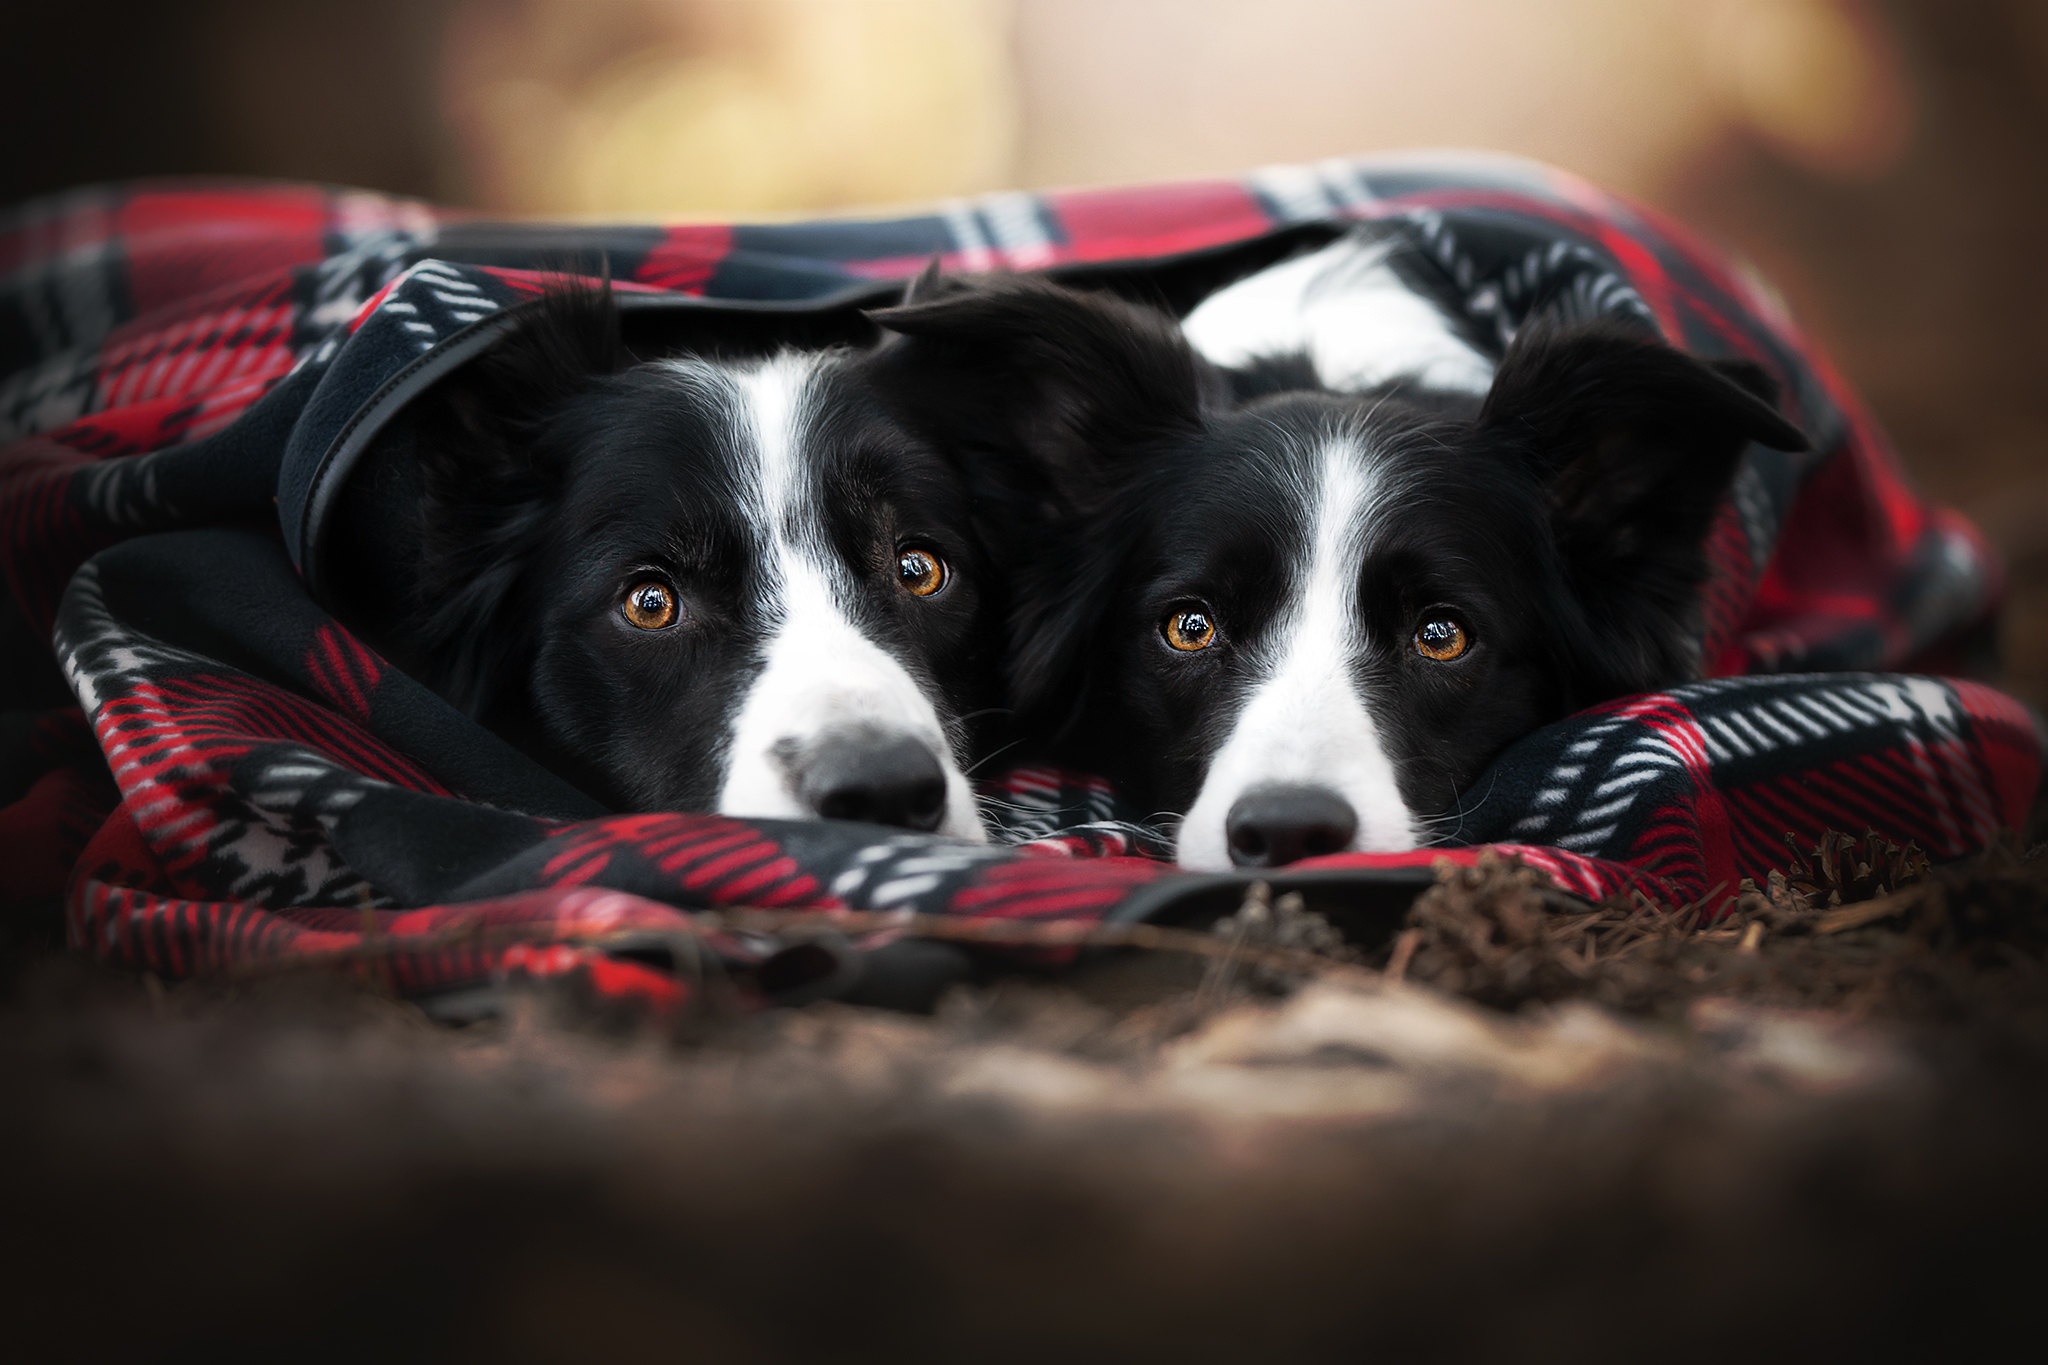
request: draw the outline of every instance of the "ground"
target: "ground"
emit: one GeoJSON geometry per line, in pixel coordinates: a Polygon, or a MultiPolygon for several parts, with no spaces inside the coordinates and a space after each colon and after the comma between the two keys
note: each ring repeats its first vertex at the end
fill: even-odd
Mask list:
{"type": "Polygon", "coordinates": [[[1146,1358],[1571,1357],[1981,1354],[2032,1323],[2048,1183],[2038,1152],[2048,1129],[2048,856],[2003,849],[1967,867],[1928,870],[1910,851],[1842,839],[1711,927],[1646,907],[1563,908],[1510,864],[1444,875],[1391,944],[1337,949],[1287,905],[1255,908],[1194,945],[1108,954],[1072,973],[1007,975],[953,994],[929,1018],[826,1005],[761,1014],[702,1013],[663,1024],[596,1016],[568,996],[518,996],[498,1021],[451,1029],[359,981],[308,975],[164,986],[16,941],[0,1016],[1,1151],[14,1174],[0,1210],[10,1334],[44,1358],[180,1354],[229,1342],[280,1353],[584,1360],[651,1349],[712,1360],[1146,1358]]]}

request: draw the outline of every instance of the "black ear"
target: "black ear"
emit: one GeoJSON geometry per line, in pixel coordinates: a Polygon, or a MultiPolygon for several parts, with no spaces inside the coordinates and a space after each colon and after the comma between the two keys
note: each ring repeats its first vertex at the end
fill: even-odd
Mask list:
{"type": "MultiPolygon", "coordinates": [[[[923,270],[906,285],[898,307],[932,301],[953,290],[958,282],[943,274],[941,258],[935,255],[923,270]]],[[[873,318],[882,310],[869,310],[868,317],[873,318]]]]}
{"type": "Polygon", "coordinates": [[[550,420],[597,379],[630,365],[609,283],[565,280],[521,309],[514,329],[424,401],[417,447],[421,479],[421,556],[413,614],[413,633],[439,690],[475,713],[489,709],[508,678],[507,664],[528,652],[528,585],[573,452],[550,438],[550,420]]]}
{"type": "Polygon", "coordinates": [[[1775,387],[1761,369],[1746,362],[1703,362],[1623,324],[1525,328],[1504,357],[1479,418],[1482,432],[1517,449],[1545,488],[1551,525],[1568,583],[1584,612],[1584,637],[1567,643],[1587,690],[1603,697],[1667,685],[1691,675],[1697,593],[1707,571],[1703,544],[1751,442],[1790,452],[1808,448],[1805,436],[1775,409],[1775,387]]]}
{"type": "Polygon", "coordinates": [[[896,335],[876,357],[885,386],[906,398],[906,413],[931,439],[992,468],[1017,492],[1031,491],[1054,507],[1083,506],[1106,491],[1129,459],[1197,426],[1207,373],[1168,314],[1102,294],[1076,291],[1030,276],[989,276],[970,280],[941,277],[933,267],[911,284],[903,304],[869,313],[873,320],[896,335]]]}

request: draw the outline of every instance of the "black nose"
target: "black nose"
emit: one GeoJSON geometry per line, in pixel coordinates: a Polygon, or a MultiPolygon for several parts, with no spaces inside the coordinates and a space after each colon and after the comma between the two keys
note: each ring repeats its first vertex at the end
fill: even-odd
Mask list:
{"type": "Polygon", "coordinates": [[[908,736],[859,735],[827,739],[811,750],[798,783],[802,799],[822,818],[854,820],[926,831],[936,830],[945,815],[947,789],[945,770],[925,743],[908,736]]]}
{"type": "Polygon", "coordinates": [[[1316,786],[1272,785],[1255,788],[1238,799],[1228,813],[1225,830],[1231,861],[1238,867],[1277,867],[1305,858],[1343,851],[1348,847],[1357,831],[1357,817],[1348,803],[1332,791],[1316,786]]]}

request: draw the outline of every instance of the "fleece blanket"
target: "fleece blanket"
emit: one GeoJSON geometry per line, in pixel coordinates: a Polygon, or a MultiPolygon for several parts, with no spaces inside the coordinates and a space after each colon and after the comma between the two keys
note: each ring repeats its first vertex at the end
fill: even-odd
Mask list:
{"type": "Polygon", "coordinates": [[[882,301],[936,256],[950,271],[1048,270],[1190,305],[1203,289],[1356,220],[1381,220],[1436,265],[1477,331],[1501,344],[1534,311],[1634,314],[1698,354],[1751,358],[1778,379],[1812,452],[1751,451],[1713,533],[1699,682],[1612,703],[1528,737],[1476,784],[1437,848],[1316,860],[1271,878],[1335,906],[1406,902],[1437,860],[1506,849],[1578,897],[1640,895],[1713,912],[1830,829],[1915,842],[1936,859],[1965,856],[2023,818],[2039,779],[2041,744],[2024,707],[1956,673],[1984,637],[1999,587],[1990,555],[1969,524],[1917,497],[1876,426],[1760,285],[1668,222],[1562,174],[1516,161],[1441,158],[1340,161],[1220,181],[1070,193],[996,195],[893,218],[768,225],[576,226],[495,222],[368,193],[291,185],[140,184],[86,189],[11,211],[0,234],[0,914],[61,904],[71,943],[110,962],[173,976],[309,959],[367,963],[397,990],[438,1000],[527,978],[568,978],[600,994],[674,1006],[691,998],[707,967],[754,996],[862,991],[906,960],[888,916],[1081,922],[1166,916],[1249,880],[1179,875],[1099,780],[1027,767],[989,780],[990,846],[845,824],[605,811],[391,666],[338,611],[333,549],[352,471],[412,399],[516,325],[548,271],[603,260],[629,308],[714,338],[797,339],[882,301]],[[702,913],[733,906],[840,913],[865,930],[824,953],[702,913]]]}

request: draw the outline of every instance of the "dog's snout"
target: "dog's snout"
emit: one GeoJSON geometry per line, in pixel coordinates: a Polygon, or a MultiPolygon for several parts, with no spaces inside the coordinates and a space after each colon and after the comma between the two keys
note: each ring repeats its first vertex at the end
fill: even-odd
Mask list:
{"type": "Polygon", "coordinates": [[[1319,786],[1274,785],[1258,787],[1242,795],[1229,809],[1225,829],[1231,863],[1239,867],[1277,867],[1306,858],[1343,851],[1350,846],[1359,826],[1355,811],[1339,794],[1319,786]]]}
{"type": "Polygon", "coordinates": [[[925,743],[911,736],[867,734],[827,739],[812,749],[803,765],[798,785],[801,798],[820,817],[868,822],[925,831],[937,830],[947,811],[947,778],[941,763],[925,743]]]}

